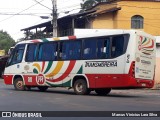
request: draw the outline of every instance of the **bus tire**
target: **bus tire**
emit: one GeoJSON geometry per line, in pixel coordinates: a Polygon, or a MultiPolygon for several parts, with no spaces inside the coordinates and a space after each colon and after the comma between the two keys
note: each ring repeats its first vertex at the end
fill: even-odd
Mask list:
{"type": "Polygon", "coordinates": [[[110,93],[111,89],[112,88],[102,88],[98,89],[95,89],[95,92],[99,95],[108,95],[110,93]]]}
{"type": "Polygon", "coordinates": [[[23,81],[22,78],[18,77],[20,78],[16,78],[13,83],[14,85],[15,90],[22,91],[26,90],[25,89],[25,86],[23,81]]]}
{"type": "Polygon", "coordinates": [[[48,86],[38,86],[38,88],[41,92],[45,92],[48,88],[48,86]]]}
{"type": "Polygon", "coordinates": [[[4,71],[2,71],[1,74],[1,78],[4,79],[4,71]]]}
{"type": "Polygon", "coordinates": [[[85,80],[81,79],[79,79],[75,81],[73,86],[74,88],[74,92],[78,95],[87,95],[91,92],[90,89],[87,88],[87,84],[85,80]]]}

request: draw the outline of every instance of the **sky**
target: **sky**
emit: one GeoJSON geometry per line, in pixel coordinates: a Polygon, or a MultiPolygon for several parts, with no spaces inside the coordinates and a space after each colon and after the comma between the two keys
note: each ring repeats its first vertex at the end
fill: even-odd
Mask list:
{"type": "MultiPolygon", "coordinates": [[[[6,31],[7,33],[11,35],[12,38],[16,41],[21,38],[24,37],[24,31],[21,31],[21,29],[25,28],[41,23],[46,22],[52,19],[51,16],[52,10],[52,0],[0,0],[0,30],[6,31]],[[39,16],[47,16],[50,18],[48,19],[43,19],[39,16]],[[42,4],[38,4],[36,1],[40,2],[42,4]],[[20,15],[15,15],[15,14],[19,14],[20,15]]],[[[59,17],[60,17],[77,12],[80,10],[80,4],[81,0],[57,0],[57,6],[59,17]],[[67,11],[71,11],[67,14],[65,12],[67,11]]]]}

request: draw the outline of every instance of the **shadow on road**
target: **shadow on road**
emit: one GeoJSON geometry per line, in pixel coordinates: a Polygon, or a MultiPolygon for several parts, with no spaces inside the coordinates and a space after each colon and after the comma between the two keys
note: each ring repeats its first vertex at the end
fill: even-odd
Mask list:
{"type": "MultiPolygon", "coordinates": [[[[101,96],[97,95],[93,90],[89,95],[76,95],[72,89],[70,90],[62,88],[50,88],[46,91],[45,92],[41,92],[36,88],[32,88],[31,90],[21,91],[17,91],[13,88],[3,88],[3,89],[8,91],[17,92],[17,93],[20,92],[24,92],[29,93],[29,92],[37,94],[37,93],[46,94],[57,94],[70,95],[79,96],[83,96],[96,97],[94,96],[98,97],[96,96],[101,97],[109,97],[113,98],[111,97],[120,98],[143,98],[146,96],[138,94],[138,95],[136,94],[132,94],[134,93],[130,94],[128,91],[127,95],[125,92],[117,91],[115,90],[111,91],[111,93],[106,96],[101,96]]],[[[124,91],[123,89],[122,91],[124,91]]]]}

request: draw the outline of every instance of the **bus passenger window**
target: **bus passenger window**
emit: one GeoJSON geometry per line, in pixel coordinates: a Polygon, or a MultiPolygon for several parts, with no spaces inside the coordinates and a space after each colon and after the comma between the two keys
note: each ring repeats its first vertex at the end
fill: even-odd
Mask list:
{"type": "Polygon", "coordinates": [[[60,54],[60,58],[63,60],[76,60],[80,59],[81,55],[81,41],[77,41],[79,40],[75,41],[64,41],[61,43],[60,54]]]}
{"type": "Polygon", "coordinates": [[[87,40],[88,39],[84,40],[84,44],[83,53],[83,59],[92,59],[96,58],[96,40],[91,40],[93,39],[87,40]]]}
{"type": "Polygon", "coordinates": [[[49,42],[48,43],[44,43],[40,45],[39,50],[38,57],[38,61],[51,61],[54,60],[52,61],[57,60],[57,54],[58,48],[57,50],[58,46],[57,48],[57,43],[49,42]]]}
{"type": "Polygon", "coordinates": [[[97,41],[97,58],[100,59],[105,58],[105,55],[104,48],[105,50],[104,45],[104,41],[105,40],[101,39],[97,41]]]}
{"type": "Polygon", "coordinates": [[[97,42],[97,50],[98,48],[97,54],[97,58],[99,59],[101,59],[108,58],[106,59],[110,58],[110,39],[108,38],[102,38],[104,39],[99,39],[97,42]]]}
{"type": "Polygon", "coordinates": [[[36,44],[29,44],[27,48],[26,57],[26,61],[28,62],[32,62],[36,60],[37,50],[38,45],[36,44]]]}
{"type": "Polygon", "coordinates": [[[111,53],[113,58],[116,57],[117,57],[123,54],[124,52],[123,47],[124,49],[124,39],[123,35],[119,36],[116,36],[112,38],[112,43],[111,50],[112,52],[111,53]]]}

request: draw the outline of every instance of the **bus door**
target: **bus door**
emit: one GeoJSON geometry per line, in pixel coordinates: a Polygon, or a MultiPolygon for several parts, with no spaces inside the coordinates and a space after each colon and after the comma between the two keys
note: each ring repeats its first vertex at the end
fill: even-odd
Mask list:
{"type": "Polygon", "coordinates": [[[23,59],[25,47],[25,44],[21,44],[17,45],[14,49],[14,50],[11,55],[9,59],[8,60],[6,67],[5,74],[10,74],[15,75],[16,74],[20,74],[24,73],[24,69],[22,68],[24,68],[23,59]],[[16,72],[15,70],[16,68],[16,72]]]}
{"type": "Polygon", "coordinates": [[[23,57],[24,56],[25,44],[20,44],[16,46],[9,58],[7,62],[4,74],[5,76],[3,77],[7,76],[7,79],[10,80],[10,84],[12,84],[12,82],[14,75],[18,75],[16,74],[20,75],[24,73],[24,68],[23,70],[24,66],[23,57]]]}

